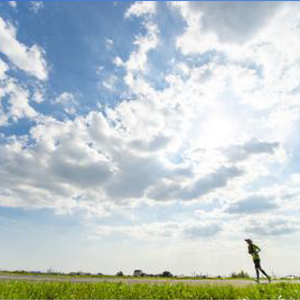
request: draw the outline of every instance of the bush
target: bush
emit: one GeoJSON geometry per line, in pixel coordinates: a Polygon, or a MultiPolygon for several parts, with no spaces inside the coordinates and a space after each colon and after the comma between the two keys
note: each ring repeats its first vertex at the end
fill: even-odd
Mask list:
{"type": "Polygon", "coordinates": [[[172,273],[168,271],[164,271],[161,276],[164,277],[173,277],[172,273]]]}
{"type": "Polygon", "coordinates": [[[232,278],[248,278],[250,277],[248,273],[243,271],[241,271],[238,273],[233,272],[231,275],[232,278]]]}

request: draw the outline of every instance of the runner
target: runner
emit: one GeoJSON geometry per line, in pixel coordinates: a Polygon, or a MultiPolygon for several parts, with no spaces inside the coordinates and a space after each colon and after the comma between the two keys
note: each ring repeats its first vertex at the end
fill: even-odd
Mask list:
{"type": "Polygon", "coordinates": [[[260,258],[258,253],[262,250],[256,245],[254,244],[253,243],[251,239],[245,239],[245,240],[248,244],[248,251],[250,255],[252,255],[253,260],[255,267],[257,278],[256,282],[257,281],[259,284],[259,278],[260,276],[259,271],[261,271],[267,278],[270,284],[271,282],[271,278],[261,267],[260,262],[260,258]]]}

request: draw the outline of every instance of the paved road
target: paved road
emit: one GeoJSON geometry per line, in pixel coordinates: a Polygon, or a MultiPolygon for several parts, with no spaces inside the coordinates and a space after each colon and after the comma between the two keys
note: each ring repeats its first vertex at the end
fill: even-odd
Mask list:
{"type": "MultiPolygon", "coordinates": [[[[82,277],[65,277],[45,276],[39,275],[35,276],[31,275],[0,275],[0,280],[16,280],[35,281],[58,282],[74,282],[78,283],[83,282],[95,283],[100,282],[121,282],[130,284],[141,283],[161,284],[165,283],[174,284],[182,283],[192,285],[208,284],[225,285],[243,286],[248,285],[252,285],[257,284],[251,280],[227,280],[217,279],[213,280],[207,279],[194,280],[182,279],[144,279],[114,278],[104,278],[82,277]]],[[[278,281],[277,280],[272,283],[281,282],[285,282],[296,283],[300,284],[300,280],[290,280],[286,281],[282,280],[278,281]]],[[[262,283],[267,283],[266,281],[262,280],[262,283]]]]}

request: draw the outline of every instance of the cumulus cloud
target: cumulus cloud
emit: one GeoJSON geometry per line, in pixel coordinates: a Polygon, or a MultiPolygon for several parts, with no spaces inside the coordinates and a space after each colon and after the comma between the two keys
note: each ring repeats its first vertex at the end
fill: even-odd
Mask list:
{"type": "MultiPolygon", "coordinates": [[[[13,139],[7,143],[6,147],[1,147],[1,164],[3,167],[0,174],[1,180],[1,189],[5,189],[10,197],[1,197],[1,205],[7,204],[8,199],[15,198],[14,202],[19,206],[48,207],[55,207],[58,209],[68,203],[73,203],[76,207],[76,195],[90,188],[99,189],[101,185],[111,174],[111,166],[106,157],[90,146],[87,142],[85,143],[75,135],[85,133],[75,128],[80,125],[80,121],[74,128],[70,123],[62,123],[51,119],[47,119],[32,129],[31,136],[36,143],[29,148],[26,147],[26,140],[13,139]],[[7,173],[13,175],[8,178],[7,173]]],[[[102,192],[98,192],[99,197],[102,192]]]]}
{"type": "Polygon", "coordinates": [[[12,81],[8,84],[7,89],[8,93],[10,93],[9,101],[10,107],[9,112],[10,110],[10,117],[15,121],[25,117],[26,118],[33,118],[37,116],[38,114],[34,109],[29,103],[29,95],[28,91],[19,86],[15,83],[12,81]]]}
{"type": "MultiPolygon", "coordinates": [[[[152,1],[139,1],[132,4],[125,14],[125,19],[133,16],[140,17],[144,18],[142,25],[146,34],[137,35],[133,43],[135,49],[131,52],[127,61],[123,61],[118,55],[114,58],[113,62],[117,67],[121,67],[126,69],[127,73],[124,78],[125,83],[132,88],[132,87],[140,85],[135,82],[137,81],[141,82],[139,74],[140,73],[144,74],[146,72],[148,60],[148,53],[156,49],[160,41],[159,36],[159,29],[156,23],[152,20],[152,16],[156,13],[156,3],[152,1]]],[[[147,84],[144,82],[145,86],[147,84]]]]}
{"type": "Polygon", "coordinates": [[[35,13],[37,13],[44,8],[44,4],[43,1],[29,1],[30,5],[30,9],[35,13]]]}
{"type": "MultiPolygon", "coordinates": [[[[3,98],[5,96],[7,100],[6,112],[0,110],[2,112],[1,114],[2,116],[0,124],[5,126],[10,118],[14,123],[20,119],[25,118],[32,119],[38,116],[38,112],[31,106],[29,102],[30,102],[29,98],[30,94],[29,91],[15,80],[11,78],[6,78],[2,83],[2,85],[0,89],[0,93],[3,98]]],[[[2,102],[0,100],[0,108],[1,110],[1,103],[4,102],[2,97],[2,102]]]]}
{"type": "Polygon", "coordinates": [[[265,212],[278,208],[278,206],[274,200],[275,199],[268,198],[263,196],[255,195],[257,196],[252,196],[236,201],[233,203],[231,203],[227,209],[228,214],[229,213],[240,214],[253,214],[265,212]]]}
{"type": "MultiPolygon", "coordinates": [[[[119,103],[115,108],[106,109],[101,112],[92,112],[87,115],[63,122],[39,116],[37,125],[32,128],[27,138],[30,142],[30,147],[23,141],[17,141],[8,147],[12,153],[7,149],[3,150],[2,157],[6,157],[6,164],[2,174],[2,178],[11,178],[11,182],[3,181],[3,185],[15,198],[20,206],[40,205],[42,207],[67,207],[66,203],[71,203],[71,207],[87,207],[92,210],[92,202],[100,207],[104,202],[116,203],[148,200],[200,200],[205,196],[217,197],[215,193],[234,186],[235,182],[245,177],[250,172],[252,181],[260,175],[252,174],[253,165],[246,162],[254,155],[266,154],[271,157],[275,154],[278,144],[265,138],[249,139],[256,136],[262,127],[254,132],[252,124],[256,119],[253,114],[239,115],[243,120],[244,125],[249,118],[249,126],[244,128],[243,134],[244,138],[242,144],[234,131],[226,140],[228,147],[218,147],[224,143],[222,128],[227,121],[235,122],[237,118],[230,118],[230,104],[225,108],[213,89],[205,85],[214,81],[214,77],[207,79],[203,85],[198,82],[203,73],[203,67],[191,69],[191,77],[184,81],[179,77],[163,91],[158,91],[146,85],[144,79],[132,82],[132,89],[139,91],[132,100],[119,103]],[[20,179],[23,173],[19,166],[27,163],[29,169],[30,161],[35,161],[31,173],[26,175],[26,182],[20,179]],[[204,130],[213,131],[212,138],[221,140],[213,143],[213,147],[207,148],[207,139],[203,139],[204,130]],[[38,203],[32,200],[34,193],[39,193],[42,200],[38,203]],[[93,194],[92,201],[86,201],[88,192],[93,194]],[[220,120],[219,116],[228,113],[229,117],[220,120]],[[15,165],[16,157],[25,162],[15,165]],[[203,149],[198,155],[194,155],[196,149],[203,149]],[[243,159],[243,166],[234,165],[243,159]],[[203,131],[202,123],[208,121],[203,131]],[[238,145],[233,151],[231,145],[238,145]]],[[[57,100],[60,104],[73,103],[74,97],[64,92],[57,100]]],[[[259,160],[255,163],[261,168],[267,164],[267,160],[259,160]]]]}
{"type": "Polygon", "coordinates": [[[107,191],[110,196],[122,198],[139,198],[143,196],[146,189],[153,184],[160,178],[164,176],[165,169],[163,164],[158,158],[152,157],[140,157],[133,155],[127,152],[126,155],[119,154],[118,163],[119,161],[119,172],[116,172],[112,179],[107,186],[107,191]]]}
{"type": "Polygon", "coordinates": [[[117,236],[125,238],[129,238],[137,240],[155,240],[163,238],[170,238],[178,235],[179,224],[172,222],[160,223],[154,222],[149,224],[127,225],[119,226],[103,225],[97,226],[92,231],[95,238],[99,237],[108,236],[117,236]]]}
{"type": "MultiPolygon", "coordinates": [[[[66,111],[74,115],[74,120],[59,121],[39,115],[36,123],[26,137],[10,139],[5,146],[1,146],[1,171],[0,176],[1,204],[29,207],[51,207],[59,211],[85,208],[89,212],[96,211],[103,217],[107,206],[147,201],[153,205],[154,201],[174,200],[190,206],[193,199],[199,203],[205,199],[221,199],[221,209],[227,208],[230,214],[247,214],[272,211],[277,208],[276,203],[264,196],[241,198],[248,185],[273,172],[274,166],[270,166],[271,158],[276,159],[279,148],[285,147],[284,138],[278,136],[277,127],[271,127],[270,119],[278,121],[275,112],[282,112],[277,96],[273,102],[272,96],[276,94],[279,81],[281,95],[286,95],[286,90],[293,90],[294,84],[284,88],[280,77],[272,77],[268,65],[262,57],[272,51],[256,45],[246,59],[216,56],[208,57],[199,56],[193,63],[183,57],[174,62],[177,72],[170,71],[165,78],[167,87],[157,92],[146,76],[150,51],[155,51],[159,43],[159,29],[152,19],[154,3],[142,2],[133,4],[127,12],[126,17],[144,16],[143,34],[136,36],[134,43],[135,48],[125,61],[118,57],[114,59],[115,66],[125,68],[126,74],[124,79],[129,91],[127,99],[110,109],[102,109],[83,116],[76,116],[77,101],[73,95],[66,92],[57,97],[56,103],[62,105],[66,111]],[[232,204],[229,199],[238,199],[232,204]]],[[[191,16],[196,16],[198,29],[209,31],[222,43],[245,43],[245,39],[253,40],[259,31],[258,25],[263,27],[277,7],[268,15],[266,7],[272,4],[263,4],[260,16],[254,4],[236,4],[227,2],[223,4],[211,3],[180,4],[191,16]],[[237,25],[248,7],[259,22],[242,28],[237,25]],[[221,13],[221,6],[224,11],[219,24],[212,23],[221,13]],[[231,11],[239,12],[231,22],[231,11]],[[240,36],[243,29],[246,36],[240,36]]],[[[217,234],[221,229],[221,224],[187,224],[180,229],[182,237],[191,238],[217,234]]],[[[14,107],[12,113],[17,119],[23,117],[37,117],[29,107],[14,107]]],[[[101,228],[108,233],[118,230],[123,234],[132,229],[132,236],[139,236],[138,228],[113,229],[101,228]]],[[[113,89],[115,77],[111,76],[108,81],[101,83],[108,89],[113,89]]],[[[6,79],[6,64],[0,64],[0,77],[6,79]]],[[[294,100],[284,97],[288,113],[294,100]]],[[[10,37],[17,37],[6,23],[10,37]]],[[[27,53],[28,48],[18,42],[21,47],[27,53]]],[[[290,74],[298,75],[295,68],[290,74]]],[[[42,73],[35,72],[40,80],[42,73]]],[[[166,230],[166,235],[176,233],[166,230]]],[[[22,98],[28,98],[25,90],[22,98]]],[[[20,100],[12,103],[27,103],[20,100]]],[[[107,39],[107,45],[113,44],[107,39]]],[[[226,214],[228,218],[234,216],[226,214]]],[[[159,225],[157,231],[162,230],[159,225]]]]}
{"type": "MultiPolygon", "coordinates": [[[[40,116],[38,120],[38,124],[31,129],[30,136],[23,140],[15,139],[7,143],[6,147],[1,148],[3,161],[2,178],[2,187],[9,191],[8,195],[13,195],[20,206],[51,206],[57,203],[57,208],[74,198],[72,204],[82,201],[87,193],[94,192],[94,199],[98,198],[95,203],[104,202],[109,198],[111,202],[131,198],[138,198],[142,197],[147,188],[161,178],[173,172],[176,177],[176,168],[167,167],[159,156],[151,155],[142,156],[130,149],[130,140],[122,137],[120,129],[100,113],[93,112],[84,117],[78,117],[73,121],[59,122],[53,119],[40,116]],[[32,200],[34,193],[40,194],[38,202],[32,200]],[[31,146],[27,147],[27,139],[31,139],[31,146]],[[31,172],[27,171],[32,163],[31,172]],[[25,179],[24,174],[25,168],[27,170],[25,179]],[[59,203],[53,199],[60,199],[59,203]],[[13,176],[8,177],[9,172],[13,176]],[[77,197],[80,193],[81,197],[77,197]]],[[[7,202],[7,198],[2,204],[7,202]]]]}
{"type": "Polygon", "coordinates": [[[175,239],[182,240],[182,239],[194,241],[194,240],[205,239],[216,235],[222,231],[221,227],[216,223],[208,222],[208,223],[196,221],[179,223],[169,221],[167,222],[153,222],[148,224],[144,223],[143,224],[119,225],[121,226],[104,225],[92,226],[92,232],[93,238],[96,238],[108,236],[118,236],[118,238],[130,238],[135,240],[144,241],[156,241],[162,239],[175,239]]]}
{"type": "Polygon", "coordinates": [[[157,25],[152,22],[148,21],[150,22],[145,23],[145,27],[147,34],[142,36],[137,37],[137,38],[134,43],[137,47],[137,50],[132,52],[130,55],[129,59],[125,63],[125,65],[128,71],[132,71],[136,70],[141,71],[145,71],[146,65],[148,58],[148,52],[156,48],[159,42],[159,38],[158,35],[159,31],[157,25]]]}
{"type": "Polygon", "coordinates": [[[130,145],[135,149],[146,152],[153,152],[166,148],[167,145],[171,142],[171,138],[162,134],[163,135],[158,135],[153,137],[150,141],[146,141],[141,139],[137,139],[130,142],[130,145]]]}
{"type": "MultiPolygon", "coordinates": [[[[116,74],[124,74],[126,90],[120,91],[121,102],[113,98],[114,108],[104,108],[79,116],[76,112],[82,98],[65,91],[52,102],[72,115],[65,115],[63,122],[42,115],[33,109],[46,105],[48,90],[44,90],[42,85],[48,74],[46,61],[37,68],[34,63],[45,59],[41,48],[41,59],[29,54],[32,45],[20,41],[15,28],[5,21],[6,30],[25,54],[18,60],[6,52],[0,62],[0,125],[26,118],[35,121],[29,133],[21,136],[0,136],[0,206],[38,209],[47,208],[61,214],[68,213],[98,222],[88,229],[92,237],[116,240],[138,241],[139,246],[146,242],[177,243],[186,246],[203,240],[205,245],[218,238],[221,253],[224,245],[247,235],[281,238],[297,232],[299,224],[292,216],[297,216],[299,211],[299,176],[295,175],[293,184],[287,179],[294,162],[298,141],[289,134],[298,134],[299,104],[299,47],[300,35],[296,25],[300,19],[290,12],[282,19],[278,18],[276,5],[267,12],[266,7],[273,4],[263,4],[261,15],[254,6],[261,4],[207,3],[191,3],[186,6],[187,31],[177,40],[177,45],[186,56],[174,49],[172,44],[160,43],[168,32],[178,29],[180,20],[172,30],[159,26],[164,18],[155,19],[153,6],[147,2],[134,3],[127,12],[125,22],[140,22],[139,32],[134,38],[131,53],[115,53],[120,47],[114,47],[114,68],[121,68],[116,74]],[[12,64],[41,80],[33,89],[7,78],[15,72],[7,72],[12,64]],[[152,81],[150,71],[153,66],[160,74],[161,82],[152,81]],[[249,15],[255,16],[251,24],[244,7],[250,10],[249,15]],[[279,159],[281,150],[286,154],[286,160],[279,159]],[[268,21],[278,24],[270,31],[268,21]],[[245,24],[238,25],[245,17],[245,24]],[[164,57],[173,61],[164,62],[164,57]]],[[[116,78],[112,72],[101,83],[101,94],[116,88],[116,78]]],[[[110,50],[114,43],[107,38],[105,46],[110,50]]],[[[97,69],[97,75],[103,71],[103,65],[97,69]]],[[[198,251],[188,247],[190,252],[198,251]]]]}
{"type": "Polygon", "coordinates": [[[293,218],[279,217],[276,218],[274,217],[270,218],[261,220],[252,220],[246,228],[246,232],[260,236],[273,236],[288,235],[294,233],[299,230],[299,222],[292,219],[293,218]]]}
{"type": "Polygon", "coordinates": [[[78,102],[77,102],[75,97],[72,93],[64,92],[58,96],[54,101],[54,103],[62,105],[62,106],[67,113],[72,115],[76,113],[76,110],[78,106],[78,102]]]}
{"type": "MultiPolygon", "coordinates": [[[[74,207],[80,207],[82,199],[86,199],[86,194],[92,192],[95,205],[107,201],[119,203],[127,199],[127,204],[133,199],[140,200],[148,196],[155,200],[167,199],[180,200],[188,200],[197,198],[225,187],[234,179],[243,175],[245,171],[233,166],[221,166],[213,171],[207,172],[197,178],[194,174],[192,165],[184,162],[176,164],[170,162],[165,151],[168,149],[173,151],[178,132],[175,121],[179,117],[176,110],[171,114],[169,109],[167,116],[164,107],[157,106],[149,100],[121,103],[117,108],[106,111],[105,115],[100,112],[92,112],[85,116],[75,118],[74,121],[68,120],[61,122],[41,116],[37,119],[38,124],[31,128],[30,135],[21,139],[16,138],[1,148],[3,161],[3,166],[1,176],[2,187],[8,191],[7,195],[15,198],[18,205],[30,206],[53,207],[55,202],[58,208],[64,205],[70,201],[74,207]],[[167,137],[159,134],[173,121],[175,127],[169,128],[167,137]],[[32,200],[35,192],[39,194],[39,201],[32,200]],[[163,181],[167,182],[168,186],[160,186],[163,181]],[[30,140],[30,147],[26,144],[30,140]],[[24,170],[27,170],[25,178],[24,170]]],[[[25,111],[14,111],[15,116],[20,118],[25,111]]],[[[25,113],[30,117],[34,117],[34,112],[29,110],[25,113]]]]}
{"type": "Polygon", "coordinates": [[[163,181],[156,185],[151,188],[148,195],[151,198],[159,200],[169,200],[173,199],[188,200],[196,199],[211,192],[215,191],[220,188],[226,187],[229,182],[235,178],[243,175],[244,171],[238,168],[234,167],[220,167],[219,169],[211,173],[206,174],[193,182],[188,184],[187,186],[183,186],[178,182],[171,182],[163,181]]]}
{"type": "Polygon", "coordinates": [[[136,1],[135,3],[131,5],[129,9],[126,11],[125,16],[127,18],[134,16],[138,17],[146,15],[153,15],[156,11],[156,2],[152,1],[136,1]]]}
{"type": "Polygon", "coordinates": [[[115,75],[111,75],[108,79],[107,77],[107,80],[103,81],[102,85],[107,89],[110,90],[114,90],[116,83],[118,79],[115,75]]]}
{"type": "Polygon", "coordinates": [[[2,80],[6,78],[6,72],[8,69],[8,68],[7,64],[0,59],[0,80],[2,80]]]}
{"type": "Polygon", "coordinates": [[[268,142],[260,141],[254,138],[250,140],[241,145],[232,145],[229,147],[223,150],[223,153],[227,156],[230,161],[241,161],[246,159],[252,155],[266,154],[270,155],[274,154],[274,153],[279,146],[279,142],[268,142]]]}
{"type": "Polygon", "coordinates": [[[42,103],[45,99],[45,91],[43,87],[38,85],[34,87],[33,100],[37,103],[42,103]]]}
{"type": "Polygon", "coordinates": [[[110,38],[105,38],[105,45],[108,50],[111,50],[114,44],[113,40],[109,39],[110,38]]]}
{"type": "Polygon", "coordinates": [[[172,3],[172,5],[178,8],[187,24],[186,30],[182,36],[178,38],[177,43],[178,47],[185,53],[195,53],[199,52],[203,53],[212,49],[219,49],[221,45],[227,44],[230,45],[242,45],[250,41],[260,33],[271,21],[280,7],[281,3],[255,2],[236,2],[232,1],[212,2],[194,2],[184,2],[172,3]]]}
{"type": "Polygon", "coordinates": [[[15,1],[8,1],[9,4],[12,8],[16,8],[17,6],[17,2],[15,1]]]}
{"type": "Polygon", "coordinates": [[[212,224],[196,225],[192,226],[184,229],[183,234],[184,237],[188,239],[196,239],[206,237],[214,236],[220,232],[221,231],[221,227],[220,225],[215,223],[216,224],[212,224]]]}
{"type": "Polygon", "coordinates": [[[244,174],[244,171],[238,168],[234,167],[221,167],[221,168],[212,173],[208,174],[200,179],[196,180],[196,182],[190,186],[182,189],[179,193],[181,199],[185,199],[188,200],[193,199],[227,185],[229,181],[244,174]]]}
{"type": "Polygon", "coordinates": [[[47,79],[48,75],[47,64],[44,58],[44,50],[37,45],[35,45],[28,47],[17,40],[17,32],[15,27],[9,23],[4,21],[0,16],[0,51],[15,65],[22,70],[29,74],[34,76],[39,79],[43,81],[47,79]]]}
{"type": "Polygon", "coordinates": [[[242,43],[247,41],[253,37],[257,32],[267,25],[270,20],[274,15],[280,6],[280,3],[268,2],[245,2],[223,1],[221,2],[189,2],[188,4],[190,12],[196,14],[200,15],[199,29],[205,32],[211,32],[215,33],[221,42],[238,43],[242,43]]]}

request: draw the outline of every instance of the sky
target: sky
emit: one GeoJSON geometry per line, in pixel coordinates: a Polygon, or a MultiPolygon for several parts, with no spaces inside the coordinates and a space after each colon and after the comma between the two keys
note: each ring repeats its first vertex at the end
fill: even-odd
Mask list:
{"type": "Polygon", "coordinates": [[[299,251],[300,225],[300,141],[298,129],[300,125],[300,4],[296,2],[187,2],[1,1],[0,9],[0,270],[80,271],[109,274],[132,274],[135,269],[157,274],[167,270],[176,275],[185,274],[227,275],[242,270],[254,276],[253,264],[244,239],[251,238],[261,249],[262,266],[268,273],[279,276],[300,275],[299,251]]]}

